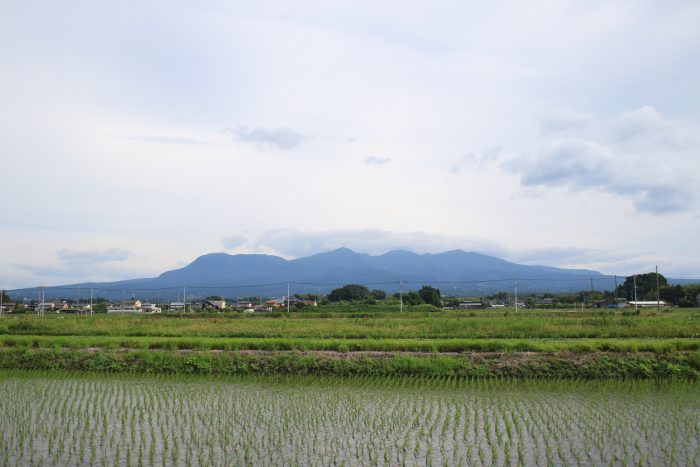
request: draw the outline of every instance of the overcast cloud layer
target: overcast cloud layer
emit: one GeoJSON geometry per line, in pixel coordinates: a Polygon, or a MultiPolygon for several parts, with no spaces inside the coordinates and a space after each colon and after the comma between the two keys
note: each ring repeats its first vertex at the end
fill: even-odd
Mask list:
{"type": "Polygon", "coordinates": [[[700,3],[693,1],[545,2],[264,2],[42,2],[6,1],[0,7],[0,107],[0,162],[4,170],[0,235],[0,287],[8,288],[93,280],[114,280],[155,275],[214,251],[302,256],[343,246],[374,254],[399,248],[432,253],[460,247],[531,264],[593,268],[613,275],[650,271],[658,264],[661,272],[676,277],[700,277],[700,28],[700,3]]]}

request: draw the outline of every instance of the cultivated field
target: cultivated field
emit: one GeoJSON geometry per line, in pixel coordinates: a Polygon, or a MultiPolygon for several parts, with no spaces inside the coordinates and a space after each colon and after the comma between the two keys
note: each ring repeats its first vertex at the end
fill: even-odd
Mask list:
{"type": "Polygon", "coordinates": [[[197,314],[116,316],[112,315],[79,316],[73,315],[7,316],[0,320],[0,368],[108,371],[136,371],[150,373],[247,374],[252,373],[282,374],[391,375],[561,377],[591,378],[680,376],[694,378],[700,375],[700,309],[677,309],[658,313],[654,310],[633,314],[614,313],[607,310],[571,313],[563,311],[513,311],[374,313],[360,311],[352,313],[301,313],[202,315],[197,314]]]}
{"type": "Polygon", "coordinates": [[[694,381],[649,382],[645,381],[470,380],[442,378],[381,378],[249,377],[232,379],[134,378],[46,373],[0,372],[0,465],[451,465],[700,465],[700,386],[694,381]]]}

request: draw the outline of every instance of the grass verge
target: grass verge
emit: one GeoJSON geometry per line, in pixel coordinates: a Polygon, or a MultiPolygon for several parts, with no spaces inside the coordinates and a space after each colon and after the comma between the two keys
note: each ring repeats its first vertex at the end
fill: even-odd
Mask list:
{"type": "Polygon", "coordinates": [[[130,351],[97,351],[46,349],[0,349],[0,369],[111,372],[126,372],[146,374],[215,375],[330,375],[470,377],[557,378],[603,379],[610,378],[677,378],[696,379],[700,374],[700,352],[667,354],[598,352],[591,354],[563,353],[550,354],[540,353],[509,354],[415,355],[385,353],[361,354],[294,352],[185,352],[136,350],[130,351]]]}
{"type": "Polygon", "coordinates": [[[312,338],[222,338],[200,337],[146,337],[132,336],[126,337],[104,336],[54,336],[8,335],[0,337],[0,347],[10,348],[93,349],[124,349],[199,350],[203,351],[214,350],[234,351],[243,350],[290,351],[314,351],[356,352],[360,351],[453,353],[476,352],[574,352],[587,353],[604,351],[615,352],[638,352],[667,353],[679,351],[700,351],[700,339],[683,338],[669,339],[645,338],[549,339],[349,339],[330,338],[326,339],[312,338]]]}

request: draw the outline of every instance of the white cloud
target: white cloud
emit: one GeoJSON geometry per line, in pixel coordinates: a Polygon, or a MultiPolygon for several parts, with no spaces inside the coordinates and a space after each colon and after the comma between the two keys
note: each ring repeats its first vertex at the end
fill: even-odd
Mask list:
{"type": "Polygon", "coordinates": [[[635,110],[626,112],[621,115],[614,118],[613,121],[612,132],[615,139],[620,140],[627,140],[641,137],[654,136],[665,133],[673,129],[673,124],[663,118],[659,112],[652,106],[645,105],[635,110]]]}
{"type": "Polygon", "coordinates": [[[270,253],[289,258],[302,257],[346,247],[361,253],[374,254],[382,254],[392,250],[406,250],[422,253],[438,253],[454,249],[498,253],[504,250],[492,242],[478,238],[458,237],[440,234],[433,234],[420,231],[412,232],[395,232],[376,229],[353,229],[318,231],[304,231],[292,229],[276,229],[259,234],[235,235],[224,238],[221,243],[225,248],[243,253],[270,253]]]}
{"type": "Polygon", "coordinates": [[[593,118],[591,114],[575,112],[568,110],[560,109],[546,114],[542,121],[542,127],[545,132],[562,132],[572,130],[578,130],[586,128],[592,122],[593,118]]]}
{"type": "Polygon", "coordinates": [[[535,155],[517,157],[505,161],[502,166],[512,173],[519,175],[522,186],[528,188],[554,188],[561,187],[574,191],[597,190],[630,198],[638,211],[659,214],[677,213],[691,210],[698,193],[693,187],[698,175],[687,171],[689,161],[700,148],[700,144],[686,146],[690,153],[686,154],[675,144],[670,143],[676,135],[687,131],[681,124],[663,119],[655,109],[649,106],[645,106],[635,111],[625,113],[612,119],[611,130],[606,129],[603,133],[611,132],[614,138],[607,140],[602,136],[603,143],[575,138],[550,139],[544,142],[542,147],[535,155]],[[664,142],[659,146],[649,145],[650,141],[664,142]]]}
{"type": "Polygon", "coordinates": [[[271,128],[260,127],[250,128],[243,126],[234,128],[227,128],[224,131],[230,134],[234,141],[244,143],[251,143],[262,149],[276,148],[282,150],[288,150],[296,147],[302,144],[307,137],[292,129],[283,127],[271,128]]]}
{"type": "Polygon", "coordinates": [[[129,252],[123,249],[117,248],[113,248],[105,250],[83,251],[77,251],[69,249],[62,249],[56,252],[60,261],[65,264],[93,264],[118,261],[124,261],[129,257],[129,252]]]}
{"type": "Polygon", "coordinates": [[[129,135],[127,136],[121,136],[121,138],[137,141],[149,142],[151,143],[174,144],[197,145],[202,145],[213,144],[212,142],[184,137],[174,136],[165,136],[143,135],[129,135]]]}
{"type": "Polygon", "coordinates": [[[369,157],[365,159],[365,164],[381,166],[391,161],[391,158],[386,157],[374,156],[369,156],[369,157]]]}

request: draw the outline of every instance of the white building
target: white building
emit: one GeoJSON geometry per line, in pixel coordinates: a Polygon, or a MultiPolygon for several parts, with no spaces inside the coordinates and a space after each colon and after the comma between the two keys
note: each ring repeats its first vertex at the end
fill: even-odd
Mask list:
{"type": "Polygon", "coordinates": [[[657,303],[659,307],[665,307],[667,306],[665,302],[666,301],[629,301],[629,306],[633,307],[646,308],[653,308],[657,307],[657,303]]]}

